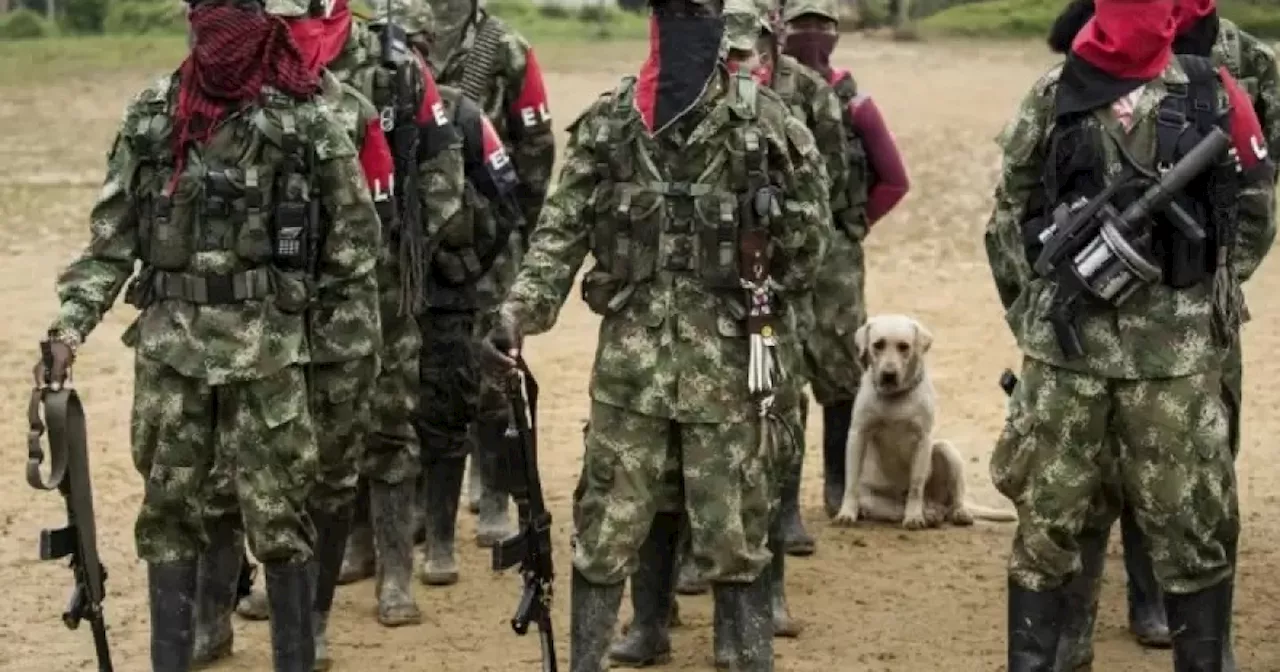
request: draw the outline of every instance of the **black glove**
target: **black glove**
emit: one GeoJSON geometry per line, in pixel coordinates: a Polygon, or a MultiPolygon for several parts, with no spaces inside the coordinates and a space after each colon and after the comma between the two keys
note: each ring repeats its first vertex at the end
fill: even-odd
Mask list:
{"type": "Polygon", "coordinates": [[[490,330],[481,343],[480,356],[486,367],[504,372],[516,368],[519,359],[522,342],[522,330],[520,322],[513,311],[504,307],[499,310],[497,322],[490,330]]]}
{"type": "Polygon", "coordinates": [[[67,378],[74,356],[72,348],[67,343],[57,340],[49,340],[41,343],[42,355],[41,360],[37,362],[33,369],[34,382],[37,388],[43,388],[47,387],[55,391],[61,390],[67,378]]]}

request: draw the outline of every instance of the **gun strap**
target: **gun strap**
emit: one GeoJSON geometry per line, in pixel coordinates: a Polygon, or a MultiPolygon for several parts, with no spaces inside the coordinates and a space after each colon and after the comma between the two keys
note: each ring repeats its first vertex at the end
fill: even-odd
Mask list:
{"type": "Polygon", "coordinates": [[[32,392],[29,408],[28,459],[26,477],[28,484],[35,489],[47,491],[61,487],[66,479],[70,454],[72,450],[87,452],[87,434],[83,408],[75,389],[65,388],[59,391],[37,389],[32,392]],[[41,443],[47,429],[49,448],[50,474],[47,480],[42,476],[40,468],[46,457],[41,443]],[[40,407],[44,406],[44,419],[40,414],[40,407]]]}
{"type": "Polygon", "coordinates": [[[474,45],[467,55],[460,84],[460,88],[467,97],[482,107],[485,103],[485,94],[489,91],[503,32],[501,25],[491,17],[486,17],[476,36],[474,45]]]}
{"type": "MultiPolygon", "coordinates": [[[[536,380],[522,356],[517,363],[517,368],[522,375],[524,396],[528,407],[528,412],[531,444],[536,455],[537,445],[537,411],[539,388],[536,380]]],[[[518,411],[523,409],[512,409],[518,411]]]]}

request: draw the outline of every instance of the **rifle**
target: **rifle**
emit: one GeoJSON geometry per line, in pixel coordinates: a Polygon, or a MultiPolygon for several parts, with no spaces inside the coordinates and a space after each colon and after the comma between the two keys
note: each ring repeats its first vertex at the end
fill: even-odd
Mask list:
{"type": "Polygon", "coordinates": [[[514,615],[510,622],[516,635],[525,635],[531,622],[537,624],[540,636],[543,672],[557,672],[551,613],[554,576],[551,534],[552,517],[545,506],[537,463],[537,411],[538,385],[524,361],[520,360],[516,371],[512,372],[507,381],[506,393],[511,404],[512,416],[505,435],[511,449],[507,451],[506,479],[509,491],[518,508],[519,532],[495,545],[492,552],[492,570],[502,571],[518,564],[523,583],[523,590],[514,615]]]}
{"type": "Polygon", "coordinates": [[[1125,179],[1116,179],[1094,199],[1059,205],[1052,213],[1052,224],[1038,237],[1044,246],[1034,265],[1036,274],[1053,280],[1055,286],[1047,318],[1065,358],[1069,360],[1083,356],[1084,352],[1079,333],[1079,321],[1082,304],[1092,302],[1118,308],[1141,287],[1159,281],[1162,273],[1159,262],[1150,256],[1151,216],[1163,211],[1168,222],[1190,241],[1203,241],[1206,234],[1197,222],[1171,199],[1195,178],[1226,153],[1233,141],[1220,128],[1216,127],[1121,213],[1111,202],[1120,188],[1130,182],[1125,179]]]}
{"type": "MultiPolygon", "coordinates": [[[[100,672],[113,672],[106,632],[103,608],[107,573],[99,558],[96,545],[96,532],[91,485],[85,416],[81,402],[74,389],[65,386],[58,391],[39,387],[33,390],[29,405],[28,459],[25,480],[36,490],[48,491],[57,488],[65,501],[68,523],[65,528],[41,530],[39,544],[40,560],[54,560],[69,556],[74,576],[74,586],[68,606],[61,619],[68,629],[76,630],[83,619],[90,622],[100,672]],[[48,429],[50,473],[46,481],[40,470],[46,456],[41,441],[48,429]]],[[[51,345],[47,340],[41,344],[46,386],[50,383],[49,374],[53,360],[51,345]]]]}

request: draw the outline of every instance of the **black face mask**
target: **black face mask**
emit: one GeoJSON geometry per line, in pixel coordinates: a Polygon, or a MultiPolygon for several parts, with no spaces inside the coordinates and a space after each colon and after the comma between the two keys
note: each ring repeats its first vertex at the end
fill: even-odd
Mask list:
{"type": "Polygon", "coordinates": [[[802,31],[786,35],[784,46],[784,53],[794,58],[802,64],[815,70],[825,76],[830,73],[830,58],[838,39],[838,34],[813,31],[802,31]]]}
{"type": "Polygon", "coordinates": [[[1209,57],[1216,42],[1220,28],[1220,21],[1216,8],[1214,11],[1197,21],[1190,29],[1176,37],[1173,44],[1173,50],[1175,54],[1184,54],[1209,57]]]}
{"type": "Polygon", "coordinates": [[[651,132],[656,133],[689,111],[698,101],[719,66],[724,23],[721,17],[680,13],[655,12],[651,25],[651,52],[643,67],[637,92],[637,105],[650,124],[651,132]]]}

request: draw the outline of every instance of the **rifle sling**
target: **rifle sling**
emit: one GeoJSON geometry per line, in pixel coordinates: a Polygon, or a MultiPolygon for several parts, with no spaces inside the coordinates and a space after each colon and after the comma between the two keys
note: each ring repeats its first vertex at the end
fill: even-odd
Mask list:
{"type": "Polygon", "coordinates": [[[76,392],[69,387],[58,391],[36,389],[32,392],[29,409],[28,459],[26,477],[28,484],[35,489],[48,491],[62,486],[66,478],[71,450],[87,452],[87,433],[83,408],[76,392]],[[40,468],[46,457],[41,443],[47,429],[49,448],[50,474],[47,480],[42,476],[40,468]],[[41,405],[44,409],[43,421],[40,413],[41,405]]]}

